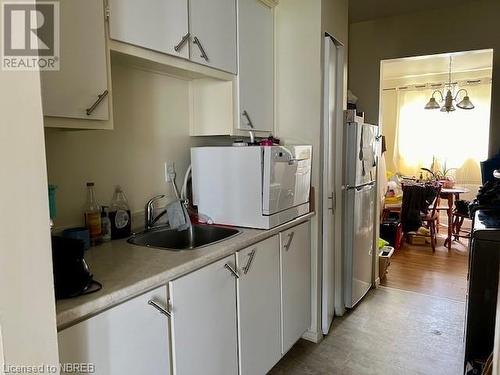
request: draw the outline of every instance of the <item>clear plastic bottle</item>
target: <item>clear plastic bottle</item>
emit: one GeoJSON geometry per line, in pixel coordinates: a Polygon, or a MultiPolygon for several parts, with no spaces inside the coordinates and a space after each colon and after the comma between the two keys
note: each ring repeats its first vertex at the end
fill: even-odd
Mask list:
{"type": "Polygon", "coordinates": [[[101,242],[101,210],[96,198],[95,190],[93,182],[87,182],[87,201],[85,207],[84,213],[85,221],[85,225],[89,232],[92,247],[101,242]]]}
{"type": "Polygon", "coordinates": [[[110,241],[111,239],[111,222],[109,216],[109,211],[107,206],[102,206],[101,211],[101,222],[102,236],[102,240],[103,242],[110,241]]]}
{"type": "Polygon", "coordinates": [[[127,199],[125,195],[120,186],[116,186],[114,194],[110,205],[110,209],[109,216],[111,223],[111,235],[112,239],[116,239],[123,238],[130,236],[131,232],[131,218],[130,211],[127,199]]]}

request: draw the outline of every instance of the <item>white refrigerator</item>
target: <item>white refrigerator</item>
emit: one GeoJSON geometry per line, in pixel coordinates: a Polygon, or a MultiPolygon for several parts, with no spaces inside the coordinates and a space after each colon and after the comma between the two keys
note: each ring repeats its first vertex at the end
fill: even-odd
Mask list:
{"type": "Polygon", "coordinates": [[[345,127],[345,177],[344,238],[344,299],[346,308],[352,308],[361,300],[371,287],[372,283],[374,241],[376,174],[376,138],[379,127],[361,122],[346,122],[345,127]]]}

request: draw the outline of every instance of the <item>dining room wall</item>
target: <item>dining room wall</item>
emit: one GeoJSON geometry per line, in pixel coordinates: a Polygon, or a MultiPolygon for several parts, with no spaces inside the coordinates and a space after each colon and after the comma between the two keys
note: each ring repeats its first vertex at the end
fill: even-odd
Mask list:
{"type": "Polygon", "coordinates": [[[380,63],[383,59],[388,59],[492,48],[494,49],[493,65],[492,100],[490,131],[489,154],[493,155],[500,150],[500,106],[494,104],[500,102],[500,53],[494,53],[500,50],[500,25],[497,18],[500,13],[500,0],[479,0],[440,9],[428,10],[351,24],[349,30],[349,87],[359,99],[358,104],[360,109],[365,111],[367,122],[379,123],[380,63]]]}

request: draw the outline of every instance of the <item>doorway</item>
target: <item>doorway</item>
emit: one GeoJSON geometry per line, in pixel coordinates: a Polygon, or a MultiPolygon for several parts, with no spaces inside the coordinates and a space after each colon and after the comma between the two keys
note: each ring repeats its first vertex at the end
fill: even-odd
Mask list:
{"type": "Polygon", "coordinates": [[[382,214],[381,238],[389,241],[396,249],[390,260],[390,266],[385,273],[380,274],[381,285],[465,302],[467,281],[468,255],[468,235],[472,223],[467,217],[466,203],[474,198],[482,184],[480,162],[487,159],[489,139],[493,50],[480,50],[387,60],[381,62],[380,124],[385,140],[385,150],[381,156],[380,190],[382,214]],[[401,231],[401,209],[404,199],[401,186],[429,181],[438,182],[441,190],[436,200],[432,202],[437,212],[435,252],[432,248],[429,230],[424,225],[413,232],[404,231],[403,239],[400,243],[401,231]],[[465,218],[460,226],[453,224],[462,213],[465,218]]]}

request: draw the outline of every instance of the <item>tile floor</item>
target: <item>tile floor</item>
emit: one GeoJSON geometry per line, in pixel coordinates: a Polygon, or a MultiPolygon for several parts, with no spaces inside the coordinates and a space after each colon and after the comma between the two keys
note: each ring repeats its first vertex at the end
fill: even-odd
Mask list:
{"type": "Polygon", "coordinates": [[[320,344],[314,344],[303,340],[299,341],[271,371],[270,374],[303,375],[309,374],[370,375],[411,375],[415,374],[456,375],[461,373],[463,353],[464,302],[454,300],[383,287],[369,292],[362,303],[343,317],[335,318],[331,332],[320,344]]]}

